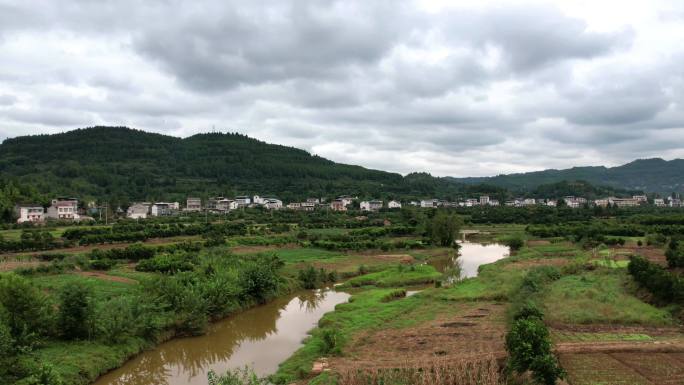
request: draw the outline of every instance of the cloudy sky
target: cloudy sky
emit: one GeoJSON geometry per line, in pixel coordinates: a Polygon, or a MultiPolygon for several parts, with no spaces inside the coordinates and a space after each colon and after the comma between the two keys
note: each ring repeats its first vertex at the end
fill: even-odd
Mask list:
{"type": "Polygon", "coordinates": [[[300,147],[333,160],[397,172],[428,171],[434,175],[477,176],[584,165],[616,165],[644,157],[684,158],[684,2],[680,0],[439,1],[359,0],[322,1],[306,0],[223,1],[137,0],[0,0],[0,138],[39,133],[51,133],[95,125],[121,125],[179,136],[214,130],[244,133],[269,142],[300,147]]]}

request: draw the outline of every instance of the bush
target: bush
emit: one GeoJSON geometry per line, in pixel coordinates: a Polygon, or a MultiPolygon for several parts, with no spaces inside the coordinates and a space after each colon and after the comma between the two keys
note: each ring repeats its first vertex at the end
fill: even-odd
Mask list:
{"type": "Polygon", "coordinates": [[[509,247],[511,251],[517,251],[523,247],[525,243],[523,239],[521,237],[517,236],[513,236],[503,239],[503,244],[504,244],[509,247]]]}
{"type": "Polygon", "coordinates": [[[260,378],[250,369],[247,368],[243,369],[236,369],[219,376],[213,371],[208,372],[208,385],[265,385],[269,384],[269,380],[260,378]]]}
{"type": "Polygon", "coordinates": [[[335,329],[323,329],[321,333],[321,339],[322,343],[321,348],[321,353],[328,355],[336,355],[341,353],[341,336],[339,331],[335,329]]]}
{"type": "Polygon", "coordinates": [[[118,263],[114,260],[107,258],[102,259],[92,260],[90,262],[90,268],[94,269],[95,270],[102,270],[104,271],[109,270],[118,263]]]}
{"type": "Polygon", "coordinates": [[[86,339],[92,336],[94,317],[94,311],[92,299],[93,294],[90,288],[78,282],[74,282],[66,285],[62,288],[59,294],[59,298],[60,302],[58,314],[58,326],[63,337],[70,340],[79,339],[86,339]]]}
{"type": "Polygon", "coordinates": [[[51,310],[46,296],[26,279],[13,273],[0,274],[0,307],[4,309],[6,324],[9,328],[13,339],[18,347],[30,347],[52,330],[52,324],[53,320],[50,316],[51,310]]]}
{"type": "Polygon", "coordinates": [[[556,359],[551,352],[551,344],[548,330],[541,319],[534,315],[527,318],[520,318],[514,321],[513,325],[506,337],[506,347],[509,354],[508,366],[510,370],[514,370],[519,373],[524,373],[531,370],[537,383],[548,385],[555,385],[556,380],[563,377],[563,372],[556,359]]]}

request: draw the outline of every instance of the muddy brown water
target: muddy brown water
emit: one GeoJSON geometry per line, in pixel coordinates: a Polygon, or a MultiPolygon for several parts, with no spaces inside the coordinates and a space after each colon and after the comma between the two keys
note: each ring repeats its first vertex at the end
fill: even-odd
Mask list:
{"type": "Polygon", "coordinates": [[[507,246],[495,243],[487,243],[465,242],[459,242],[460,247],[457,253],[455,252],[453,256],[449,256],[437,258],[433,258],[429,263],[440,272],[448,276],[447,280],[456,281],[466,278],[476,277],[478,273],[478,269],[480,265],[491,263],[503,258],[509,255],[509,249],[507,246]]]}
{"type": "Polygon", "coordinates": [[[173,339],[135,357],[122,366],[99,378],[93,385],[207,385],[207,373],[212,370],[220,374],[230,369],[252,367],[258,375],[263,376],[274,373],[277,369],[278,365],[294,353],[302,345],[302,341],[325,313],[334,310],[335,305],[348,301],[349,294],[328,289],[303,292],[280,298],[268,304],[251,309],[211,325],[207,334],[198,337],[173,339]]]}

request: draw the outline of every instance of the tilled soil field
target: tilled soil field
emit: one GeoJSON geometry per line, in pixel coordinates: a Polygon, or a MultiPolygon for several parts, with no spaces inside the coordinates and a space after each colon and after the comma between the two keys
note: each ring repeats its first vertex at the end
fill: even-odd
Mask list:
{"type": "Polygon", "coordinates": [[[458,304],[464,308],[456,315],[448,317],[440,317],[420,325],[408,328],[375,330],[356,337],[345,352],[345,357],[331,360],[331,369],[340,372],[363,369],[419,367],[431,359],[462,361],[467,360],[479,360],[487,357],[504,358],[506,354],[504,345],[505,327],[503,316],[505,305],[489,302],[458,304]]]}

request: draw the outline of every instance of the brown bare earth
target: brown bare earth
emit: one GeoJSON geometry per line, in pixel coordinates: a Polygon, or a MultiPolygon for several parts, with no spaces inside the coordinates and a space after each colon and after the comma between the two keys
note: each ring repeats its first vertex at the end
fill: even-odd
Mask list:
{"type": "Polygon", "coordinates": [[[613,254],[612,257],[618,260],[628,260],[630,255],[640,255],[655,263],[665,266],[667,265],[664,249],[651,246],[644,246],[640,247],[636,246],[620,246],[618,247],[612,247],[611,250],[613,254]]]}
{"type": "Polygon", "coordinates": [[[503,314],[505,306],[495,303],[472,303],[463,305],[463,311],[451,316],[442,315],[433,320],[412,327],[402,328],[387,328],[371,331],[355,337],[344,357],[332,359],[330,363],[331,368],[337,372],[346,372],[359,369],[366,370],[382,368],[402,368],[411,367],[420,368],[426,362],[437,358],[455,362],[481,360],[491,358],[502,359],[506,354],[504,345],[505,325],[503,314]]]}
{"type": "Polygon", "coordinates": [[[528,240],[527,243],[528,246],[533,247],[533,246],[550,245],[551,243],[551,242],[547,240],[528,240]]]}
{"type": "Polygon", "coordinates": [[[109,275],[101,272],[85,271],[80,272],[74,272],[76,274],[87,277],[91,277],[103,280],[114,282],[124,283],[131,284],[137,284],[138,281],[129,278],[109,275]]]}
{"type": "Polygon", "coordinates": [[[630,352],[612,353],[560,354],[561,365],[567,370],[569,383],[573,385],[591,385],[595,384],[618,385],[679,385],[684,384],[684,354],[678,353],[630,352]]]}

